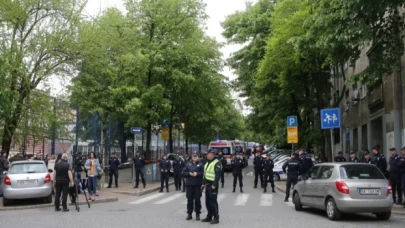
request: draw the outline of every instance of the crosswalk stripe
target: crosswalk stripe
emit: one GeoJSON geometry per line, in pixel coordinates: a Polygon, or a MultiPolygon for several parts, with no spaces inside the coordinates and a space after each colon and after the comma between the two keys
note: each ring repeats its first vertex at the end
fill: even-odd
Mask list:
{"type": "Polygon", "coordinates": [[[217,202],[221,202],[222,200],[226,198],[227,195],[225,194],[219,194],[217,200],[217,202]]]}
{"type": "MultiPolygon", "coordinates": [[[[227,195],[222,193],[219,193],[218,196],[217,201],[218,203],[222,201],[222,200],[226,198],[227,195]]],[[[201,198],[201,202],[205,202],[205,196],[204,194],[201,198]]],[[[187,204],[187,200],[184,201],[180,204],[185,205],[187,204]]]]}
{"type": "Polygon", "coordinates": [[[181,197],[185,195],[182,193],[176,193],[178,194],[171,195],[171,196],[161,200],[153,204],[164,204],[175,200],[176,199],[181,197]]]}
{"type": "Polygon", "coordinates": [[[261,195],[260,206],[272,206],[273,196],[272,194],[263,194],[261,195]]]}
{"type": "Polygon", "coordinates": [[[235,206],[242,206],[246,204],[250,195],[248,194],[239,194],[237,198],[234,203],[235,206]]]}
{"type": "Polygon", "coordinates": [[[128,203],[131,204],[141,204],[149,201],[160,197],[164,195],[165,195],[167,194],[157,193],[152,195],[151,195],[141,199],[128,203]]]}

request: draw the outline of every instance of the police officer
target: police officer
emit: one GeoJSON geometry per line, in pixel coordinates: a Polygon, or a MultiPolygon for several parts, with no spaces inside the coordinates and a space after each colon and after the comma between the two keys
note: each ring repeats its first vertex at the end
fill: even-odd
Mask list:
{"type": "Polygon", "coordinates": [[[374,164],[380,169],[380,171],[386,175],[387,173],[387,162],[384,155],[379,152],[381,146],[377,145],[373,147],[373,155],[374,153],[373,160],[374,164]]]}
{"type": "Polygon", "coordinates": [[[169,191],[169,187],[168,183],[169,177],[169,173],[171,168],[171,164],[169,160],[167,160],[167,156],[165,155],[164,155],[161,160],[159,164],[160,172],[161,170],[161,187],[159,192],[163,192],[164,184],[166,184],[166,189],[168,193],[169,191]]]}
{"type": "Polygon", "coordinates": [[[324,163],[323,162],[321,158],[320,158],[318,154],[314,154],[314,161],[315,159],[314,164],[324,163]]]}
{"type": "Polygon", "coordinates": [[[402,181],[400,173],[399,166],[400,157],[397,153],[395,148],[390,148],[391,156],[389,159],[389,169],[388,169],[390,176],[389,174],[389,179],[392,185],[392,194],[394,202],[398,205],[402,205],[402,181]],[[398,201],[397,198],[397,192],[398,194],[398,201]]]}
{"type": "Polygon", "coordinates": [[[233,170],[233,178],[234,176],[233,183],[233,194],[235,191],[238,178],[239,180],[240,192],[243,193],[243,183],[242,170],[245,166],[245,162],[241,157],[240,153],[237,153],[235,158],[231,161],[231,163],[233,170]]]}
{"type": "Polygon", "coordinates": [[[358,163],[361,161],[357,158],[356,153],[357,152],[351,151],[350,153],[350,157],[349,162],[354,163],[358,163]]]}
{"type": "Polygon", "coordinates": [[[268,180],[269,181],[270,181],[272,189],[272,192],[275,193],[274,186],[274,182],[273,173],[274,163],[270,156],[270,154],[268,154],[267,153],[266,158],[263,162],[264,182],[264,193],[268,192],[267,191],[268,180]]]}
{"type": "Polygon", "coordinates": [[[114,152],[111,154],[111,158],[109,160],[109,183],[107,188],[111,188],[112,183],[112,179],[114,175],[115,181],[115,185],[117,189],[118,187],[118,173],[120,162],[116,156],[114,152]]]}
{"type": "MultiPolygon", "coordinates": [[[[398,164],[402,181],[402,190],[405,197],[405,148],[404,146],[401,150],[402,156],[400,156],[398,164]]],[[[405,203],[403,200],[403,204],[405,208],[405,203]]]]}
{"type": "Polygon", "coordinates": [[[346,158],[342,156],[344,155],[343,154],[342,151],[339,151],[337,156],[334,157],[334,162],[346,162],[346,158]]]}
{"type": "Polygon", "coordinates": [[[221,162],[222,166],[221,179],[222,188],[224,188],[224,181],[225,183],[224,174],[224,168],[227,163],[226,159],[223,157],[223,153],[222,150],[219,150],[217,155],[216,159],[221,162]]]}
{"type": "Polygon", "coordinates": [[[361,161],[361,163],[374,164],[375,164],[373,160],[372,160],[370,156],[370,152],[366,150],[366,151],[363,152],[363,157],[361,161]]]}
{"type": "Polygon", "coordinates": [[[294,153],[291,154],[291,159],[287,160],[287,161],[282,167],[284,173],[287,173],[286,193],[285,200],[287,203],[290,195],[291,185],[295,186],[298,180],[298,176],[303,173],[299,172],[302,170],[304,170],[302,166],[302,161],[301,163],[299,159],[298,161],[298,154],[294,153]],[[288,168],[288,171],[286,171],[286,168],[288,168]]]}
{"type": "Polygon", "coordinates": [[[218,160],[214,159],[216,153],[212,150],[209,150],[207,154],[207,161],[204,166],[204,173],[203,182],[201,188],[206,188],[205,192],[207,212],[207,217],[201,221],[204,222],[209,222],[212,224],[219,224],[219,212],[217,199],[218,193],[218,184],[221,174],[222,168],[222,164],[218,160]]]}
{"type": "Polygon", "coordinates": [[[186,220],[191,220],[193,211],[196,213],[196,221],[200,220],[201,206],[201,194],[202,194],[201,190],[202,180],[204,172],[203,164],[199,160],[198,154],[195,151],[192,156],[192,161],[187,162],[181,174],[185,177],[185,182],[187,191],[186,195],[187,199],[187,212],[188,216],[187,216],[186,220]]]}
{"type": "Polygon", "coordinates": [[[182,180],[182,171],[184,167],[185,163],[182,160],[181,161],[179,156],[176,156],[176,160],[174,161],[173,162],[174,181],[175,186],[176,190],[176,191],[181,190],[182,180]]]}
{"type": "Polygon", "coordinates": [[[144,157],[142,156],[141,155],[139,151],[138,152],[137,150],[136,155],[133,159],[133,161],[135,172],[135,179],[136,177],[135,183],[135,187],[133,188],[138,188],[139,182],[139,176],[141,176],[142,181],[144,189],[146,186],[146,185],[144,173],[144,167],[146,163],[144,157]]]}
{"type": "Polygon", "coordinates": [[[260,155],[258,152],[255,157],[253,162],[254,166],[255,175],[254,184],[254,188],[257,188],[258,181],[258,177],[260,177],[260,183],[262,188],[264,187],[263,178],[263,170],[264,160],[260,155]]]}
{"type": "Polygon", "coordinates": [[[299,152],[299,161],[300,159],[302,166],[301,164],[302,170],[302,174],[306,174],[313,166],[313,163],[311,158],[307,156],[307,152],[306,154],[303,149],[300,149],[299,152]]]}

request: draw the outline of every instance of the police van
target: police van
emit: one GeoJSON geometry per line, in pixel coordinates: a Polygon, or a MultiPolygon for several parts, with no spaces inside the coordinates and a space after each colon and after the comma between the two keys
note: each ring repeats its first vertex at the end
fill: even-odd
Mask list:
{"type": "Polygon", "coordinates": [[[223,169],[227,169],[231,168],[231,161],[234,155],[234,149],[232,143],[232,141],[226,140],[220,140],[216,141],[213,141],[209,143],[208,149],[214,149],[216,156],[218,152],[220,149],[223,153],[223,156],[227,163],[226,164],[223,169]]]}

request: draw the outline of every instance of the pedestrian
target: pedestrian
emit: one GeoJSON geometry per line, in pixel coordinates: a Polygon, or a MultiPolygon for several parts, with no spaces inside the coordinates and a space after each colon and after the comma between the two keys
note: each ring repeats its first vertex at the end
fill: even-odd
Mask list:
{"type": "Polygon", "coordinates": [[[201,198],[202,192],[201,188],[204,171],[203,164],[199,160],[198,154],[195,151],[192,156],[192,160],[187,162],[182,170],[182,174],[185,178],[186,189],[187,191],[186,195],[187,199],[187,212],[188,216],[187,216],[186,220],[191,220],[193,211],[195,212],[197,221],[200,220],[201,206],[201,198]]]}
{"type": "Polygon", "coordinates": [[[372,160],[370,156],[370,152],[366,150],[366,151],[363,152],[363,160],[362,158],[361,163],[374,164],[375,164],[373,160],[372,160]]]}
{"type": "Polygon", "coordinates": [[[116,156],[115,152],[111,153],[111,157],[109,160],[109,180],[108,187],[106,188],[111,188],[112,184],[112,180],[114,176],[115,179],[115,187],[118,188],[118,178],[120,161],[119,160],[116,156]]]}
{"type": "Polygon", "coordinates": [[[356,153],[357,152],[351,151],[350,153],[350,157],[349,162],[355,163],[359,163],[361,161],[357,158],[356,153]]]}
{"type": "MultiPolygon", "coordinates": [[[[8,170],[9,168],[9,163],[6,157],[5,158],[6,154],[6,153],[2,151],[0,153],[0,183],[4,182],[3,181],[4,176],[3,172],[8,170]]],[[[0,196],[3,195],[2,189],[0,186],[0,196]]]]}
{"type": "Polygon", "coordinates": [[[35,158],[32,159],[35,160],[41,161],[42,160],[41,153],[37,153],[35,158]]]}
{"type": "Polygon", "coordinates": [[[287,203],[290,195],[291,185],[295,186],[296,185],[298,180],[298,176],[303,174],[299,171],[303,170],[302,165],[302,161],[301,163],[298,159],[298,154],[294,153],[291,154],[291,159],[287,160],[285,164],[282,167],[284,173],[288,173],[287,174],[286,193],[284,201],[287,203]],[[288,171],[286,169],[287,167],[288,171]]]}
{"type": "Polygon", "coordinates": [[[177,155],[175,159],[175,161],[173,161],[173,168],[174,182],[176,190],[176,191],[180,191],[181,190],[182,180],[182,171],[184,167],[185,163],[181,160],[179,156],[177,155]]]}
{"type": "Polygon", "coordinates": [[[159,166],[161,173],[161,187],[159,192],[163,192],[164,184],[166,185],[166,191],[169,192],[169,187],[168,183],[169,177],[169,172],[171,168],[171,164],[169,160],[167,160],[167,156],[165,155],[164,155],[161,160],[159,166]]]}
{"type": "Polygon", "coordinates": [[[242,170],[245,166],[245,162],[242,158],[239,152],[238,154],[237,152],[236,157],[231,162],[232,167],[233,171],[233,192],[234,194],[236,187],[238,179],[239,180],[240,192],[243,193],[243,181],[242,170]]]}
{"type": "Polygon", "coordinates": [[[268,192],[267,191],[268,180],[269,181],[270,181],[272,189],[272,192],[275,193],[274,186],[275,188],[273,174],[274,163],[272,159],[271,158],[270,154],[268,154],[267,153],[266,158],[263,162],[264,181],[264,193],[268,192]]]}
{"type": "Polygon", "coordinates": [[[314,165],[311,158],[309,157],[308,156],[306,152],[305,153],[303,149],[301,149],[298,151],[299,155],[299,161],[301,161],[302,173],[300,174],[306,174],[313,166],[314,165]]]}
{"type": "Polygon", "coordinates": [[[253,162],[255,174],[254,184],[254,188],[257,188],[258,180],[259,177],[260,179],[260,183],[262,188],[264,187],[263,178],[263,171],[264,161],[262,157],[258,152],[255,157],[253,162]]]}
{"type": "Polygon", "coordinates": [[[138,188],[139,184],[139,176],[141,176],[143,187],[146,188],[146,184],[144,172],[144,167],[146,163],[145,158],[141,155],[140,151],[137,151],[135,157],[133,158],[133,162],[135,173],[135,184],[134,188],[138,188]]]}
{"type": "Polygon", "coordinates": [[[387,162],[384,155],[379,152],[381,146],[377,145],[375,146],[374,146],[372,151],[374,156],[373,157],[373,161],[374,163],[381,172],[386,176],[388,176],[387,169],[387,162]]]}
{"type": "Polygon", "coordinates": [[[51,156],[52,155],[48,154],[44,157],[44,161],[47,168],[48,169],[49,160],[51,160],[51,156]]]}
{"type": "Polygon", "coordinates": [[[318,154],[314,154],[314,164],[318,164],[323,163],[322,159],[320,158],[318,154]]]}
{"type": "Polygon", "coordinates": [[[217,155],[216,158],[217,160],[221,162],[222,166],[221,175],[221,180],[222,188],[224,188],[225,179],[224,178],[224,168],[227,163],[226,159],[224,158],[222,150],[219,150],[217,155]]]}
{"type": "Polygon", "coordinates": [[[101,173],[101,166],[98,159],[97,158],[95,153],[93,152],[90,153],[90,158],[86,161],[85,166],[85,167],[88,171],[87,170],[88,176],[88,184],[89,200],[95,201],[94,200],[96,199],[92,196],[99,196],[97,192],[97,176],[98,178],[100,171],[101,173]]]}
{"type": "Polygon", "coordinates": [[[56,164],[55,165],[53,186],[54,186],[56,192],[55,201],[54,206],[55,204],[55,211],[61,211],[60,204],[60,200],[62,194],[62,207],[63,212],[66,212],[70,210],[67,207],[67,198],[69,190],[69,187],[73,187],[74,185],[72,173],[70,169],[69,170],[70,165],[68,163],[68,156],[65,152],[61,157],[61,161],[56,164]]]}
{"type": "Polygon", "coordinates": [[[392,187],[392,195],[394,203],[394,204],[401,205],[402,203],[402,180],[400,172],[399,167],[400,156],[397,153],[395,148],[390,148],[391,156],[389,160],[389,169],[386,170],[389,172],[389,179],[391,183],[392,187]],[[398,195],[398,201],[397,198],[397,193],[398,195]]]}
{"type": "MultiPolygon", "coordinates": [[[[405,148],[404,146],[401,150],[402,155],[399,159],[399,163],[398,164],[402,181],[402,189],[404,197],[405,195],[405,148]]],[[[405,208],[405,201],[403,201],[403,205],[405,208]]]]}
{"type": "Polygon", "coordinates": [[[205,189],[206,206],[207,210],[207,217],[201,221],[204,222],[209,222],[212,224],[219,224],[219,211],[217,199],[218,195],[218,187],[222,169],[222,165],[219,161],[214,158],[215,154],[214,150],[210,149],[207,153],[207,161],[204,166],[204,174],[201,189],[205,189]]]}
{"type": "Polygon", "coordinates": [[[346,158],[343,157],[343,152],[341,151],[339,151],[337,155],[336,157],[335,155],[334,162],[346,162],[346,158]]]}

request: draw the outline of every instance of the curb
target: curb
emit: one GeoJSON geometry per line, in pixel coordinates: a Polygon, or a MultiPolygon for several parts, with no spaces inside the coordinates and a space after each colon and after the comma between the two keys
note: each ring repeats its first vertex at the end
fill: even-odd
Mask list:
{"type": "MultiPolygon", "coordinates": [[[[138,192],[122,191],[113,191],[113,193],[128,195],[133,196],[140,196],[145,195],[150,193],[155,192],[160,190],[160,186],[157,186],[155,187],[143,190],[137,191],[138,192]]],[[[174,185],[174,181],[170,181],[172,182],[169,182],[169,186],[174,185]]]]}
{"type": "MultiPolygon", "coordinates": [[[[392,211],[390,212],[393,214],[401,215],[405,215],[405,210],[403,211],[399,211],[399,210],[403,210],[399,207],[393,207],[392,211]],[[398,210],[394,210],[397,209],[398,209],[398,210]]],[[[285,193],[285,188],[282,187],[275,183],[275,188],[280,192],[285,193]]]]}
{"type": "MultiPolygon", "coordinates": [[[[41,204],[39,205],[21,206],[16,206],[0,208],[0,211],[6,211],[23,210],[32,209],[49,208],[54,207],[54,204],[41,204]]],[[[115,197],[111,197],[109,198],[104,198],[94,201],[90,201],[90,205],[94,204],[105,203],[117,202],[119,198],[115,197]]],[[[80,200],[79,205],[87,205],[87,202],[85,201],[81,202],[80,200]]],[[[74,204],[69,203],[68,206],[72,206],[74,204]]]]}

